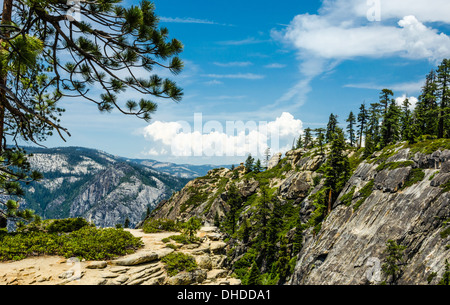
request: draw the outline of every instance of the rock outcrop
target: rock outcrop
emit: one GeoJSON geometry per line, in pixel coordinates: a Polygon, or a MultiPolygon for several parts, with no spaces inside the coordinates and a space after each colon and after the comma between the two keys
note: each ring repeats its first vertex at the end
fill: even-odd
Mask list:
{"type": "Polygon", "coordinates": [[[220,240],[221,235],[215,227],[203,227],[198,233],[201,242],[185,245],[177,244],[178,249],[167,248],[163,239],[180,233],[170,232],[146,234],[139,230],[128,230],[134,235],[142,238],[145,247],[135,253],[107,261],[80,261],[75,258],[69,259],[55,256],[33,257],[15,262],[6,262],[0,263],[0,284],[15,285],[189,285],[193,284],[202,285],[240,285],[240,280],[230,276],[230,272],[226,269],[225,243],[220,240]],[[188,254],[195,258],[198,268],[189,272],[184,271],[172,276],[168,274],[164,263],[160,260],[174,251],[188,254]]]}
{"type": "MultiPolygon", "coordinates": [[[[260,225],[255,215],[259,215],[258,202],[262,183],[281,201],[281,206],[286,216],[285,227],[280,227],[286,242],[287,252],[293,262],[293,271],[285,280],[285,284],[377,284],[383,282],[390,283],[391,278],[381,271],[387,257],[387,243],[390,239],[405,248],[396,284],[435,284],[444,276],[446,261],[450,261],[450,236],[449,232],[450,214],[450,152],[448,143],[444,143],[444,148],[438,146],[441,142],[430,142],[430,146],[437,147],[432,151],[423,143],[412,145],[401,143],[378,152],[364,160],[359,152],[349,150],[347,153],[354,165],[351,177],[346,182],[336,200],[329,205],[320,206],[319,201],[324,192],[323,165],[326,161],[328,151],[315,149],[307,151],[302,149],[290,151],[270,169],[260,175],[243,173],[237,169],[233,171],[224,169],[212,170],[207,176],[192,181],[183,189],[155,210],[151,217],[186,220],[193,216],[200,217],[206,222],[213,223],[215,215],[224,220],[230,208],[227,203],[227,191],[232,183],[236,185],[244,201],[240,214],[236,216],[236,229],[240,233],[230,236],[227,246],[230,250],[229,265],[232,270],[236,263],[241,266],[245,257],[258,258],[258,252],[248,252],[253,242],[259,238],[256,230],[260,225]],[[246,243],[241,238],[243,221],[247,221],[251,232],[246,243]],[[297,227],[293,226],[293,212],[298,218],[297,227]],[[301,232],[301,241],[295,240],[301,232]]],[[[262,273],[270,271],[270,266],[265,265],[265,258],[259,258],[262,273]]],[[[281,250],[279,241],[275,246],[281,250]]]]}

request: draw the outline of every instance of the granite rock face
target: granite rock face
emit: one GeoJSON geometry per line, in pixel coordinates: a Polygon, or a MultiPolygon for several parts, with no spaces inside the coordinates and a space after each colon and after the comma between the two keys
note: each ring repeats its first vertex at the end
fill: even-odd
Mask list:
{"type": "MultiPolygon", "coordinates": [[[[444,272],[446,259],[450,261],[450,238],[442,235],[446,220],[450,219],[450,193],[445,191],[439,186],[448,181],[447,177],[449,153],[438,151],[430,155],[416,154],[410,159],[414,161],[413,167],[422,169],[426,175],[422,180],[406,188],[401,189],[407,179],[412,167],[392,169],[376,170],[379,164],[361,163],[347,183],[339,198],[341,198],[353,189],[355,194],[350,205],[340,204],[339,199],[331,212],[323,223],[320,231],[317,235],[305,234],[304,246],[298,255],[295,270],[289,283],[294,285],[303,284],[344,284],[357,285],[370,283],[375,284],[388,280],[380,270],[386,258],[386,242],[391,239],[406,247],[402,272],[397,284],[429,284],[436,284],[444,272]],[[371,193],[358,208],[354,210],[354,204],[359,199],[357,191],[372,180],[375,182],[371,193]]],[[[385,162],[401,162],[408,158],[408,150],[401,150],[385,162]]]]}
{"type": "MultiPolygon", "coordinates": [[[[386,261],[386,244],[390,239],[405,247],[404,255],[398,284],[436,284],[444,273],[446,260],[450,261],[450,235],[442,233],[450,222],[450,195],[448,184],[450,180],[450,151],[445,149],[438,149],[431,153],[413,152],[407,145],[401,144],[394,148],[377,152],[365,160],[361,159],[345,184],[336,201],[332,203],[320,226],[307,226],[302,233],[303,238],[301,250],[291,255],[296,261],[294,270],[285,284],[299,285],[304,284],[331,284],[346,285],[376,284],[392,280],[383,273],[381,267],[386,261]]],[[[234,171],[218,169],[201,178],[192,181],[169,200],[159,205],[151,216],[155,218],[166,218],[186,220],[193,216],[200,217],[207,223],[212,223],[216,214],[220,217],[226,217],[229,207],[227,203],[227,190],[233,182],[246,201],[254,202],[260,192],[260,187],[251,175],[246,175],[238,169],[234,171]]],[[[285,158],[279,160],[276,167],[269,169],[265,177],[267,185],[285,205],[290,205],[298,211],[301,224],[307,224],[317,209],[314,196],[324,189],[323,168],[327,152],[299,150],[287,151],[285,158]]],[[[248,245],[233,236],[227,243],[233,250],[229,260],[230,267],[247,253],[248,245]]],[[[256,213],[254,203],[243,208],[238,220],[238,225],[256,213]]],[[[290,249],[295,231],[293,227],[286,235],[290,249]]],[[[269,271],[263,265],[261,273],[269,271]]]]}

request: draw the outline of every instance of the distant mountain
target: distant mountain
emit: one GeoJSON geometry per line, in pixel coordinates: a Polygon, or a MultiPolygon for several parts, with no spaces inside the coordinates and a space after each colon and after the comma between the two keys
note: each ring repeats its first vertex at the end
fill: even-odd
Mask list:
{"type": "Polygon", "coordinates": [[[178,164],[167,162],[161,162],[153,160],[147,159],[127,159],[123,158],[127,161],[151,167],[159,171],[164,172],[170,174],[174,176],[185,178],[195,178],[205,176],[210,170],[223,167],[226,168],[230,168],[232,165],[209,165],[211,164],[203,165],[178,164]]]}
{"type": "Polygon", "coordinates": [[[33,209],[40,215],[45,218],[83,217],[102,227],[113,226],[124,223],[127,217],[132,227],[143,219],[148,211],[152,210],[161,201],[168,198],[175,192],[181,189],[191,178],[203,175],[208,166],[204,167],[169,164],[161,163],[150,160],[129,160],[125,158],[115,156],[99,150],[77,147],[45,148],[25,147],[26,152],[34,155],[29,160],[33,169],[39,171],[44,175],[44,179],[24,186],[26,193],[21,206],[33,209]]]}

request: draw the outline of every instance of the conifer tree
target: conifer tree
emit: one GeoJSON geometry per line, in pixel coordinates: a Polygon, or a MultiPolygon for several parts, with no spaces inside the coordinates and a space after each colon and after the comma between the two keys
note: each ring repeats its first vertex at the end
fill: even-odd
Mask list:
{"type": "Polygon", "coordinates": [[[325,166],[324,176],[325,178],[324,185],[327,189],[328,195],[328,214],[331,210],[331,204],[336,200],[339,193],[347,180],[350,176],[350,167],[348,157],[344,154],[345,148],[345,141],[342,129],[337,127],[332,139],[330,152],[327,160],[325,166]]]}
{"type": "Polygon", "coordinates": [[[336,128],[338,124],[337,117],[337,115],[334,115],[332,112],[329,117],[329,120],[327,124],[326,133],[325,140],[326,138],[326,143],[330,143],[333,139],[335,131],[336,133],[336,128]]]}
{"type": "Polygon", "coordinates": [[[318,147],[319,145],[320,150],[320,154],[323,155],[323,148],[325,140],[325,131],[327,131],[323,128],[317,128],[314,130],[316,134],[316,139],[318,147]]]}
{"type": "Polygon", "coordinates": [[[437,93],[440,103],[439,107],[438,122],[438,130],[437,137],[439,138],[450,137],[450,127],[449,123],[450,119],[450,81],[450,59],[444,59],[437,69],[437,78],[436,82],[437,88],[437,93]]]}
{"type": "Polygon", "coordinates": [[[258,206],[258,221],[260,228],[261,239],[263,242],[266,240],[267,234],[267,224],[268,218],[270,211],[269,206],[270,198],[267,186],[264,185],[260,187],[260,194],[258,206]]]}
{"type": "Polygon", "coordinates": [[[300,134],[297,140],[295,145],[295,149],[298,149],[303,148],[304,144],[303,142],[302,135],[300,134]]]}
{"type": "Polygon", "coordinates": [[[253,168],[253,171],[256,173],[260,173],[262,171],[263,167],[262,167],[260,159],[257,159],[253,168]]]}
{"type": "Polygon", "coordinates": [[[399,122],[401,111],[399,106],[393,100],[389,106],[387,111],[384,117],[383,122],[381,128],[381,144],[380,142],[382,148],[399,140],[400,134],[400,122],[399,122]]]}
{"type": "Polygon", "coordinates": [[[370,135],[372,142],[373,140],[374,147],[375,149],[380,141],[380,120],[381,116],[380,115],[381,105],[378,103],[371,103],[368,111],[368,115],[369,119],[368,120],[366,134],[366,138],[370,135]]]}
{"type": "Polygon", "coordinates": [[[426,77],[425,85],[422,89],[421,95],[418,97],[418,101],[416,106],[414,110],[414,119],[415,117],[414,127],[419,135],[437,135],[438,123],[439,112],[437,100],[437,95],[436,72],[433,69],[426,77]]]}
{"type": "Polygon", "coordinates": [[[277,196],[273,196],[271,202],[273,207],[267,224],[266,260],[266,264],[269,266],[274,262],[276,254],[276,244],[278,240],[278,234],[283,223],[282,218],[282,213],[281,202],[277,196]]]}
{"type": "Polygon", "coordinates": [[[346,121],[348,123],[347,127],[348,137],[351,146],[354,146],[355,142],[355,132],[354,128],[356,123],[356,119],[352,111],[351,111],[346,121]]]}
{"type": "Polygon", "coordinates": [[[357,120],[358,124],[357,125],[358,129],[357,133],[359,140],[358,148],[359,146],[359,149],[362,145],[362,139],[363,137],[366,133],[368,117],[368,114],[364,103],[360,106],[359,110],[361,111],[358,114],[357,120]]]}
{"type": "Polygon", "coordinates": [[[246,160],[244,165],[246,173],[248,173],[254,170],[254,158],[250,155],[252,154],[249,154],[246,160]]]}
{"type": "Polygon", "coordinates": [[[389,106],[393,100],[389,97],[392,97],[394,94],[392,90],[388,89],[382,89],[381,93],[380,91],[379,104],[380,104],[382,109],[383,109],[383,116],[386,115],[389,106]]]}
{"type": "Polygon", "coordinates": [[[312,129],[308,127],[304,130],[305,132],[304,138],[303,140],[305,149],[306,148],[311,148],[313,146],[312,129]]]}
{"type": "Polygon", "coordinates": [[[400,117],[400,127],[401,139],[404,141],[414,142],[414,132],[413,130],[414,126],[413,121],[412,112],[410,109],[411,103],[410,103],[408,98],[405,98],[405,99],[402,104],[402,111],[400,117]]]}
{"type": "Polygon", "coordinates": [[[229,188],[227,192],[227,201],[226,201],[229,207],[229,209],[227,213],[227,220],[226,224],[227,228],[231,231],[231,235],[235,233],[236,224],[237,218],[236,220],[238,210],[240,209],[243,201],[241,196],[235,184],[233,183],[232,183],[229,188]]]}
{"type": "Polygon", "coordinates": [[[259,268],[256,263],[256,261],[253,261],[252,265],[247,278],[246,284],[249,285],[260,285],[261,275],[259,268]]]}

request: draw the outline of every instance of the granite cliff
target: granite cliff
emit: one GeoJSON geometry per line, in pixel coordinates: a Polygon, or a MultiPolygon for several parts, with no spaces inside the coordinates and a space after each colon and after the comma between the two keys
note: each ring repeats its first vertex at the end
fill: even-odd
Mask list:
{"type": "Polygon", "coordinates": [[[448,140],[435,140],[413,144],[401,143],[387,147],[366,158],[362,157],[361,151],[351,150],[345,151],[353,171],[336,200],[329,207],[319,203],[323,192],[323,168],[327,158],[328,150],[320,152],[318,148],[307,150],[302,149],[289,151],[284,157],[274,155],[267,170],[259,173],[249,172],[242,165],[232,170],[223,168],[212,170],[205,176],[193,180],[169,199],[161,202],[149,217],[186,220],[193,216],[202,218],[205,223],[217,223],[226,234],[228,265],[238,278],[244,279],[253,262],[257,262],[263,283],[294,284],[377,284],[382,283],[405,284],[437,284],[442,277],[450,260],[450,144],[448,140]],[[403,248],[395,280],[381,269],[388,259],[387,244],[389,240],[403,248]],[[241,204],[234,211],[230,199],[230,188],[237,187],[241,204]],[[272,234],[270,230],[271,221],[276,224],[276,232],[272,234]],[[272,245],[264,241],[274,235],[272,245]],[[265,195],[272,199],[265,203],[265,195]],[[236,217],[230,218],[230,213],[236,213],[236,217]]]}

